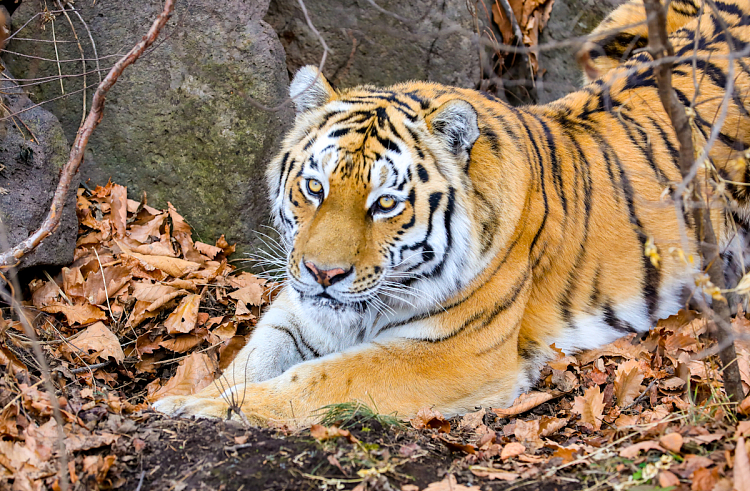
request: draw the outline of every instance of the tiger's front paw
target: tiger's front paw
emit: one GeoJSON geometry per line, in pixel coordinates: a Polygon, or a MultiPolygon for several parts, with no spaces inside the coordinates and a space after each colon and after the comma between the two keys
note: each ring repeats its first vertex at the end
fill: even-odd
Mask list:
{"type": "Polygon", "coordinates": [[[167,396],[153,403],[154,409],[160,412],[173,417],[181,417],[188,418],[193,416],[204,419],[226,419],[232,416],[229,405],[221,398],[216,399],[193,396],[167,396]]]}

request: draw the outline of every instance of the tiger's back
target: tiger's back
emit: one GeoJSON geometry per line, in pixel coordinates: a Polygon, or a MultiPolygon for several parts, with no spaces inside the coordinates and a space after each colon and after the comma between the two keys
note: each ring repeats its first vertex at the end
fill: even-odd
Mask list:
{"type": "MultiPolygon", "coordinates": [[[[223,392],[226,397],[242,393],[244,414],[261,419],[307,417],[324,405],[352,400],[376,403],[379,410],[409,416],[428,404],[452,415],[481,406],[505,406],[536,381],[540,365],[552,354],[551,343],[568,352],[599,346],[627,333],[647,330],[658,319],[676,313],[694,292],[699,267],[684,259],[696,255],[697,235],[688,213],[676,215],[669,192],[681,182],[676,136],[658,98],[650,54],[641,51],[621,61],[616,49],[604,49],[605,57],[590,56],[606,74],[581,90],[548,105],[515,108],[476,91],[415,81],[386,88],[362,87],[335,91],[313,67],[302,68],[289,88],[298,110],[297,120],[267,174],[276,225],[290,247],[286,259],[289,281],[227,373],[228,380],[247,380],[223,392]]],[[[699,151],[712,141],[709,164],[698,169],[699,181],[716,180],[711,216],[725,259],[740,275],[744,264],[748,170],[744,153],[750,146],[748,68],[728,51],[742,52],[750,41],[750,2],[717,3],[721,17],[697,8],[692,16],[681,11],[669,28],[678,58],[673,83],[681,102],[693,108],[694,140],[699,151]],[[728,81],[735,87],[724,96],[728,81]]],[[[156,407],[172,414],[223,417],[229,406],[211,386],[195,396],[164,399],[156,407]]],[[[605,27],[628,25],[635,2],[612,14],[605,27]]]]}

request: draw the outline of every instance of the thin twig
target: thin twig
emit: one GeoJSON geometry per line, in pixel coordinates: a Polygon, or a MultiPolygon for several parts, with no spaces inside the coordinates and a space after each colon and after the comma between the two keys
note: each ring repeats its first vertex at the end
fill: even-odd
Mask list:
{"type": "MultiPolygon", "coordinates": [[[[682,191],[689,190],[689,202],[693,204],[701,201],[700,183],[694,182],[694,177],[703,161],[708,158],[708,152],[720,130],[726,113],[729,99],[734,90],[733,83],[734,60],[729,59],[726,94],[720,109],[720,120],[715,122],[711,135],[698,160],[694,159],[693,136],[690,121],[684,107],[680,102],[672,86],[672,63],[660,64],[654,71],[660,100],[673,126],[679,145],[679,166],[683,181],[672,195],[678,217],[682,209],[682,191]]],[[[723,379],[726,392],[732,401],[739,402],[744,396],[733,342],[725,342],[732,334],[727,329],[731,313],[727,301],[715,300],[709,309],[707,305],[702,309],[713,320],[716,327],[713,333],[719,344],[727,344],[720,352],[720,357],[725,368],[723,379]]],[[[698,245],[702,266],[707,269],[710,281],[721,290],[726,290],[723,262],[719,256],[719,248],[711,220],[710,207],[692,206],[692,213],[698,238],[698,245]]],[[[645,0],[644,4],[647,16],[649,47],[654,60],[674,56],[674,50],[669,40],[666,27],[667,9],[659,0],[645,0]]]]}
{"type": "Polygon", "coordinates": [[[77,44],[81,57],[83,76],[83,87],[84,87],[82,99],[82,112],[80,126],[84,124],[87,111],[86,91],[85,88],[87,84],[86,69],[86,64],[84,51],[72,21],[61,1],[62,0],[57,0],[57,2],[69,24],[77,44]]]}
{"type": "Polygon", "coordinates": [[[91,135],[102,119],[106,95],[119,78],[125,68],[134,63],[147,48],[155,41],[163,27],[171,16],[174,9],[174,0],[166,0],[164,8],[152,25],[147,34],[130,51],[115,64],[103,81],[98,87],[94,95],[91,109],[84,123],[79,129],[74,143],[71,149],[69,159],[62,171],[60,179],[51,204],[49,213],[40,227],[26,239],[16,246],[0,255],[0,267],[8,267],[14,265],[24,256],[35,249],[41,242],[45,238],[55,231],[58,227],[69,188],[83,158],[85,148],[91,135]]]}

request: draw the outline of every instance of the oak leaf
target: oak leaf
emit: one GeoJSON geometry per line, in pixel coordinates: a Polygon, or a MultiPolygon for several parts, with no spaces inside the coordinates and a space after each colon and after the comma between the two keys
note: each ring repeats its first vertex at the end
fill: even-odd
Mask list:
{"type": "Polygon", "coordinates": [[[189,273],[200,269],[201,264],[183,259],[164,256],[146,255],[131,251],[119,242],[118,244],[125,255],[135,258],[143,264],[146,269],[158,269],[175,278],[181,278],[189,273]]]}
{"type": "Polygon", "coordinates": [[[128,233],[129,238],[142,243],[148,243],[150,237],[161,237],[160,229],[164,223],[165,217],[163,214],[159,214],[144,224],[140,225],[132,225],[129,230],[128,233]]]}
{"type": "Polygon", "coordinates": [[[357,443],[358,439],[351,434],[350,431],[334,426],[328,427],[318,424],[313,424],[310,429],[310,435],[320,441],[322,441],[339,438],[345,438],[351,443],[357,443]]]}
{"type": "Polygon", "coordinates": [[[642,451],[657,450],[663,453],[666,453],[666,451],[658,442],[649,440],[636,443],[620,449],[619,456],[624,458],[633,459],[642,451]]]}
{"type": "Polygon", "coordinates": [[[659,443],[666,449],[670,451],[675,453],[679,453],[681,448],[683,444],[683,438],[681,434],[674,432],[661,436],[659,439],[659,443]]]}
{"type": "Polygon", "coordinates": [[[693,472],[691,476],[692,482],[691,491],[712,491],[719,480],[719,469],[717,468],[708,469],[704,467],[701,467],[693,472]]]}
{"type": "Polygon", "coordinates": [[[424,491],[480,491],[480,487],[472,485],[470,486],[465,486],[457,483],[455,476],[452,474],[448,474],[442,481],[429,484],[424,491]]]}
{"type": "Polygon", "coordinates": [[[180,363],[175,374],[168,382],[151,394],[147,395],[148,402],[153,402],[163,397],[170,396],[191,395],[196,393],[213,382],[217,374],[217,363],[206,353],[194,352],[180,363]]]}
{"type": "MultiPolygon", "coordinates": [[[[4,346],[0,346],[0,365],[4,365],[10,373],[15,373],[21,371],[27,370],[26,365],[18,359],[14,353],[4,346]]],[[[2,423],[0,420],[0,426],[2,423]]]]}
{"type": "Polygon", "coordinates": [[[667,470],[661,470],[658,477],[659,487],[666,488],[675,487],[679,486],[680,482],[679,478],[673,473],[667,470]]]}
{"type": "Polygon", "coordinates": [[[544,392],[531,392],[520,395],[509,408],[494,408],[491,410],[499,416],[505,418],[523,413],[538,406],[543,403],[553,399],[556,395],[552,393],[544,392]]]}
{"type": "Polygon", "coordinates": [[[261,306],[263,302],[262,298],[263,290],[260,284],[251,284],[228,294],[228,296],[243,303],[255,306],[261,306]]]}
{"type": "Polygon", "coordinates": [[[439,411],[428,408],[422,408],[417,413],[416,417],[410,420],[411,425],[416,429],[426,429],[424,428],[437,429],[441,433],[450,433],[450,424],[439,411]]]}
{"type": "Polygon", "coordinates": [[[523,444],[516,442],[511,442],[504,446],[501,452],[501,459],[504,460],[520,455],[526,452],[526,448],[523,444]]]}
{"type": "Polygon", "coordinates": [[[200,304],[200,295],[194,294],[189,294],[183,298],[175,310],[169,315],[164,324],[169,334],[183,333],[187,333],[196,327],[198,312],[200,304]]]}
{"type": "Polygon", "coordinates": [[[86,325],[99,320],[105,320],[107,317],[106,313],[98,307],[89,303],[69,305],[60,303],[46,306],[40,309],[47,313],[61,313],[65,316],[67,324],[71,326],[75,324],[86,325]]]}
{"type": "Polygon", "coordinates": [[[109,201],[111,208],[111,219],[115,228],[118,237],[124,237],[127,223],[127,189],[123,186],[115,184],[112,187],[109,197],[109,201]]]}
{"type": "Polygon", "coordinates": [[[603,400],[604,395],[600,390],[598,386],[592,386],[585,391],[583,396],[576,396],[574,402],[573,413],[581,415],[581,422],[589,424],[596,430],[601,429],[602,419],[602,415],[605,405],[603,400]]]}
{"type": "Polygon", "coordinates": [[[171,351],[180,353],[185,352],[199,345],[203,341],[200,337],[190,334],[183,334],[160,342],[159,346],[171,351]]]}
{"type": "Polygon", "coordinates": [[[459,428],[466,430],[473,430],[483,424],[483,420],[486,413],[486,410],[483,408],[478,411],[472,413],[468,413],[464,415],[459,423],[459,428]]]}
{"type": "Polygon", "coordinates": [[[125,356],[116,335],[110,331],[101,321],[95,323],[71,338],[65,344],[60,347],[61,351],[69,355],[73,352],[83,352],[88,360],[90,362],[97,358],[106,359],[110,357],[114,358],[117,363],[123,363],[125,356]]]}
{"type": "Polygon", "coordinates": [[[641,384],[644,378],[643,374],[639,369],[639,363],[635,360],[625,360],[617,369],[615,373],[614,389],[614,393],[617,406],[622,407],[626,407],[632,403],[641,392],[641,384]]]}
{"type": "Polygon", "coordinates": [[[744,437],[740,437],[738,440],[735,451],[734,466],[734,489],[737,491],[750,491],[750,460],[746,449],[744,437]]]}

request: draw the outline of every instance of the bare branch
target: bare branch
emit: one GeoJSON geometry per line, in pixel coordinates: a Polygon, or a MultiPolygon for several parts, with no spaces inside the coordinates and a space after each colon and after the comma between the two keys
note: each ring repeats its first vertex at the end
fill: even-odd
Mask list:
{"type": "MultiPolygon", "coordinates": [[[[704,148],[699,159],[695,161],[691,127],[685,108],[680,102],[672,86],[672,62],[657,65],[654,70],[659,97],[675,131],[679,145],[679,164],[683,181],[673,195],[679,217],[682,206],[682,189],[690,189],[689,201],[695,203],[701,200],[700,183],[692,182],[699,166],[708,156],[709,147],[704,148]]],[[[713,333],[720,345],[725,346],[720,351],[720,357],[724,368],[723,379],[726,393],[733,402],[740,402],[744,396],[734,345],[729,328],[730,309],[726,301],[715,300],[711,308],[702,308],[714,322],[715,326],[713,333]]],[[[719,254],[718,242],[711,222],[710,207],[694,206],[692,212],[698,238],[702,265],[707,271],[711,282],[722,291],[726,288],[722,260],[719,254]]],[[[656,61],[662,58],[674,56],[674,50],[668,38],[666,28],[667,6],[662,5],[661,0],[645,0],[644,5],[646,10],[650,52],[656,61]]],[[[727,96],[733,92],[733,81],[732,70],[734,61],[730,59],[726,90],[727,96]]],[[[723,123],[721,116],[712,129],[712,135],[717,134],[723,123]]],[[[722,116],[726,114],[727,98],[726,96],[721,109],[722,116]]]]}
{"type": "Polygon", "coordinates": [[[58,227],[67,194],[74,176],[77,172],[83,157],[86,146],[91,135],[102,119],[106,95],[111,88],[116,82],[126,67],[134,63],[147,48],[153,44],[163,27],[172,15],[174,8],[174,0],[166,0],[163,10],[154,22],[146,35],[123,57],[117,62],[99,86],[94,95],[91,109],[84,123],[79,129],[70,152],[69,160],[64,167],[47,216],[39,228],[26,239],[16,246],[0,255],[0,267],[9,267],[15,265],[22,257],[35,249],[41,242],[45,238],[55,231],[58,227]]]}

